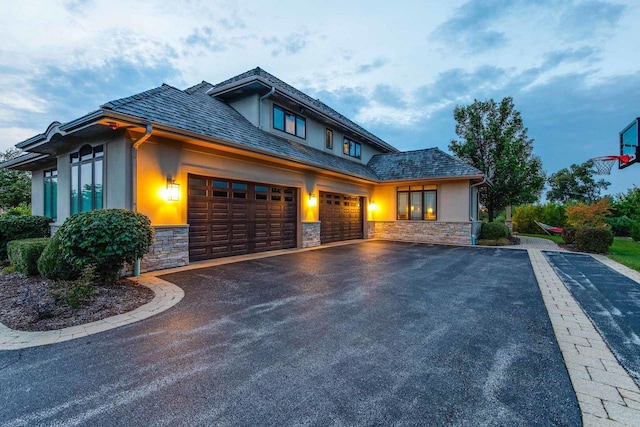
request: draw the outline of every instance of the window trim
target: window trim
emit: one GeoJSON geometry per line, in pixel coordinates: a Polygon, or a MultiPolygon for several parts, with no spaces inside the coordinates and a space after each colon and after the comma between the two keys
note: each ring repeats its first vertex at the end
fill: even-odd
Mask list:
{"type": "Polygon", "coordinates": [[[327,128],[326,127],[325,136],[325,148],[331,150],[333,150],[333,132],[331,129],[327,128]]]}
{"type": "Polygon", "coordinates": [[[104,208],[105,193],[104,189],[106,170],[104,158],[105,158],[105,147],[103,144],[92,146],[87,144],[82,146],[79,150],[70,154],[70,181],[69,185],[70,203],[70,213],[73,214],[104,208]],[[81,167],[88,164],[91,165],[91,207],[87,210],[82,210],[82,194],[81,187],[83,184],[81,178],[82,173],[81,167]],[[102,201],[101,199],[98,207],[96,190],[96,163],[101,162],[100,180],[102,201]],[[78,189],[77,199],[74,206],[73,194],[74,172],[74,168],[78,168],[75,173],[78,189]],[[83,156],[88,156],[92,156],[82,160],[83,156]],[[83,154],[83,150],[88,152],[83,154]]]}
{"type": "Polygon", "coordinates": [[[414,186],[396,187],[396,220],[409,221],[438,221],[438,187],[433,185],[423,185],[419,186],[414,186]],[[420,209],[421,211],[420,218],[412,218],[410,206],[412,206],[411,202],[413,194],[420,194],[420,209]],[[426,198],[427,193],[434,194],[434,207],[433,218],[427,218],[426,212],[428,207],[425,205],[427,197],[426,198]],[[400,195],[406,195],[407,201],[407,211],[406,218],[401,218],[399,209],[400,207],[400,195]]]}
{"type": "Polygon", "coordinates": [[[362,144],[349,138],[345,136],[343,139],[343,154],[352,158],[361,159],[362,149],[362,144]],[[353,149],[353,155],[352,152],[352,147],[353,149]]]}
{"type": "Polygon", "coordinates": [[[290,111],[273,103],[272,106],[272,125],[273,129],[295,136],[302,139],[306,140],[307,130],[306,122],[306,118],[290,111]],[[288,115],[293,117],[293,132],[289,132],[287,129],[287,117],[288,115]],[[281,127],[276,126],[276,118],[275,111],[278,110],[282,112],[282,122],[277,124],[281,126],[281,127]],[[304,135],[300,137],[299,133],[298,124],[300,120],[304,125],[304,135]]]}

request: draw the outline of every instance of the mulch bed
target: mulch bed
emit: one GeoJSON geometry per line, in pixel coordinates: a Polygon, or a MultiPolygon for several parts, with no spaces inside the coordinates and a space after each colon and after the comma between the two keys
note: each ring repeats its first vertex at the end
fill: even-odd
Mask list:
{"type": "Polygon", "coordinates": [[[121,279],[117,284],[108,286],[94,285],[94,291],[90,298],[76,310],[62,303],[52,296],[56,289],[54,282],[40,277],[28,277],[18,273],[0,274],[0,322],[13,329],[28,331],[42,331],[59,329],[88,323],[130,311],[152,300],[154,296],[153,290],[129,280],[121,279]]]}

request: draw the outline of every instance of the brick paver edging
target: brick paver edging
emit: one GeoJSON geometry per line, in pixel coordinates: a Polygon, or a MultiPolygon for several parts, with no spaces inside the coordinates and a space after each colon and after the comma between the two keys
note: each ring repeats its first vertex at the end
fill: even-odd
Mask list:
{"type": "Polygon", "coordinates": [[[602,338],[539,249],[528,249],[529,256],[561,351],[580,407],[584,426],[640,426],[640,390],[634,381],[621,366],[602,338]]]}
{"type": "Polygon", "coordinates": [[[144,275],[139,277],[129,278],[151,289],[155,295],[152,301],[129,312],[82,325],[64,328],[59,330],[35,332],[13,330],[0,323],[0,350],[14,350],[56,343],[94,334],[139,321],[160,313],[176,305],[184,296],[184,291],[179,287],[171,283],[150,275],[144,275]]]}

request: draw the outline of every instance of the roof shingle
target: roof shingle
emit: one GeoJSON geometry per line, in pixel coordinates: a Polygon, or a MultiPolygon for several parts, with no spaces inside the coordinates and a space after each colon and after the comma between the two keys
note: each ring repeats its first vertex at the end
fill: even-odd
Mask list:
{"type": "Polygon", "coordinates": [[[437,148],[431,148],[420,150],[376,155],[369,161],[368,165],[382,181],[389,181],[445,177],[468,176],[475,176],[482,175],[481,171],[461,160],[444,152],[437,148]]]}

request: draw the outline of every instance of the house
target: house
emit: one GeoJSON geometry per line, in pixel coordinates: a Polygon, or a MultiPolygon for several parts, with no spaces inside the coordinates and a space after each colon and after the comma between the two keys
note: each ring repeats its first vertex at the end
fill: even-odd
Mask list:
{"type": "Polygon", "coordinates": [[[478,226],[477,187],[486,183],[480,171],[436,148],[402,152],[326,105],[259,68],[214,85],[204,82],[184,90],[165,85],[102,105],[99,109],[67,123],[53,122],[44,132],[15,145],[26,153],[1,166],[32,171],[32,213],[53,217],[53,231],[71,214],[101,208],[128,208],[149,216],[156,233],[151,251],[142,261],[142,271],[179,266],[203,259],[296,247],[306,248],[340,240],[377,238],[439,243],[470,244],[478,226]]]}

